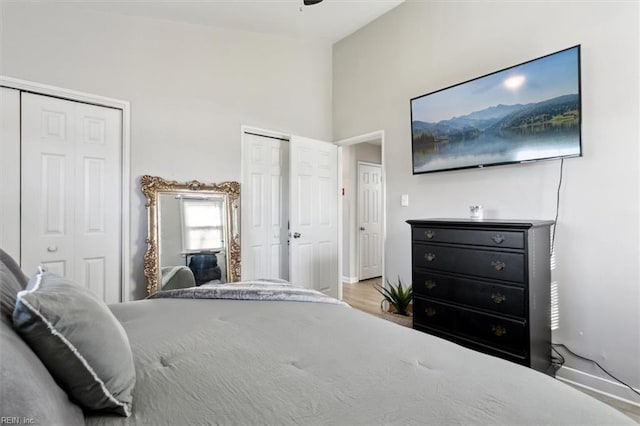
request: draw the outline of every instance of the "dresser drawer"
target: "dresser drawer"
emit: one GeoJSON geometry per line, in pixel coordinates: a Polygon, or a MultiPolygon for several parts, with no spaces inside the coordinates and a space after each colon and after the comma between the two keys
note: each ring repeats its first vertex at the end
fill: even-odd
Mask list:
{"type": "Polygon", "coordinates": [[[467,248],[413,243],[413,268],[424,268],[447,272],[450,272],[523,283],[525,277],[524,254],[489,250],[480,250],[467,248]]]}
{"type": "Polygon", "coordinates": [[[456,244],[475,245],[493,247],[498,247],[524,249],[524,233],[516,231],[451,229],[443,228],[415,227],[412,230],[412,238],[414,241],[437,242],[456,244]]]}
{"type": "Polygon", "coordinates": [[[526,325],[524,321],[518,321],[442,304],[416,297],[414,301],[414,322],[418,325],[427,326],[500,348],[515,353],[524,353],[526,346],[526,325]]]}
{"type": "Polygon", "coordinates": [[[462,346],[511,361],[522,365],[529,366],[529,354],[519,351],[515,354],[514,351],[502,349],[495,346],[467,338],[438,329],[415,324],[414,329],[449,340],[462,346]]]}
{"type": "Polygon", "coordinates": [[[413,286],[414,294],[462,304],[481,309],[488,310],[501,314],[521,317],[525,317],[525,294],[524,287],[515,287],[469,279],[447,276],[414,269],[413,280],[413,286]]]}

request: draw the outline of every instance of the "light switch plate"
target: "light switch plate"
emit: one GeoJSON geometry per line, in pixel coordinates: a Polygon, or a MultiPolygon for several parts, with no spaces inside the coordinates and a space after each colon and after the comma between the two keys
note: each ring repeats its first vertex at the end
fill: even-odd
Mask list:
{"type": "Polygon", "coordinates": [[[405,207],[409,205],[409,198],[408,194],[403,194],[401,197],[401,206],[405,207]]]}

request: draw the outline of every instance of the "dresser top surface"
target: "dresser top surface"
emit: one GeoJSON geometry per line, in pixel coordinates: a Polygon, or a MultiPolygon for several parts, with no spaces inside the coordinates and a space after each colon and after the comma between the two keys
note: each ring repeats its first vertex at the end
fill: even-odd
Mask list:
{"type": "Polygon", "coordinates": [[[548,220],[498,219],[484,219],[480,220],[464,218],[430,218],[426,219],[412,219],[405,221],[411,225],[444,226],[467,227],[471,228],[490,227],[521,228],[528,228],[548,226],[552,225],[554,221],[548,220]]]}

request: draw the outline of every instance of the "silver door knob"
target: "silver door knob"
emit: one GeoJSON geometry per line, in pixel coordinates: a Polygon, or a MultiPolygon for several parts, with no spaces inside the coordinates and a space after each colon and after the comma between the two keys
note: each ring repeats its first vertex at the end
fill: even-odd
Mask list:
{"type": "Polygon", "coordinates": [[[51,245],[47,247],[47,251],[50,252],[56,252],[58,248],[56,245],[51,245]]]}
{"type": "Polygon", "coordinates": [[[296,239],[301,237],[301,234],[297,232],[294,232],[293,237],[296,238],[296,239]]]}

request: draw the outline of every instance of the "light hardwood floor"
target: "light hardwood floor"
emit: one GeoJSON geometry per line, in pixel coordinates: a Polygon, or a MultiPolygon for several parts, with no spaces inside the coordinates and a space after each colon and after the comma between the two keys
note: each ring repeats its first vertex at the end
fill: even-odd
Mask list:
{"type": "MultiPolygon", "coordinates": [[[[374,279],[362,281],[353,284],[343,283],[343,300],[354,308],[382,318],[385,318],[381,313],[380,303],[383,297],[375,290],[374,284],[381,284],[381,278],[374,278],[374,279]]],[[[622,412],[640,424],[640,408],[606,396],[577,387],[575,388],[591,396],[602,401],[622,412]]]]}
{"type": "Polygon", "coordinates": [[[376,316],[382,317],[380,304],[382,299],[382,297],[375,288],[374,285],[381,285],[381,278],[375,278],[373,279],[367,280],[352,284],[343,283],[343,300],[355,308],[376,316]]]}

